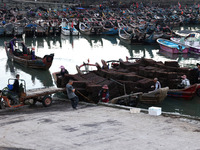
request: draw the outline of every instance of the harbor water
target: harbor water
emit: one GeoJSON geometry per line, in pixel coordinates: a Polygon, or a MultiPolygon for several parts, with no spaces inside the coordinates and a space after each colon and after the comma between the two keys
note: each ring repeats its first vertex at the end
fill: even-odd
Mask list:
{"type": "MultiPolygon", "coordinates": [[[[0,70],[1,74],[0,89],[2,89],[7,86],[9,78],[15,78],[16,73],[20,74],[20,78],[26,80],[26,88],[29,89],[44,87],[49,86],[56,86],[52,77],[52,73],[60,70],[59,66],[63,65],[68,70],[70,74],[77,74],[76,65],[80,65],[89,60],[91,64],[95,64],[97,62],[101,65],[101,59],[106,61],[123,59],[124,61],[128,55],[128,57],[140,58],[142,57],[154,59],[156,61],[162,61],[162,62],[171,60],[178,61],[181,67],[195,67],[196,63],[200,61],[199,56],[190,54],[170,54],[159,50],[159,46],[157,43],[150,45],[129,45],[125,44],[120,41],[118,36],[82,36],[82,35],[70,37],[71,36],[60,36],[44,37],[26,37],[18,38],[18,40],[23,40],[29,48],[35,47],[35,52],[37,56],[43,57],[44,55],[54,53],[54,58],[53,63],[50,69],[45,71],[26,68],[7,60],[7,58],[4,45],[4,41],[8,41],[13,37],[4,37],[0,38],[0,70]]],[[[194,116],[200,116],[200,97],[196,97],[191,100],[176,99],[167,97],[162,104],[156,105],[162,107],[162,111],[171,112],[194,116]]],[[[199,30],[198,27],[184,27],[175,29],[176,30],[182,29],[199,30]]],[[[150,107],[147,105],[141,105],[140,107],[146,108],[150,107]]]]}

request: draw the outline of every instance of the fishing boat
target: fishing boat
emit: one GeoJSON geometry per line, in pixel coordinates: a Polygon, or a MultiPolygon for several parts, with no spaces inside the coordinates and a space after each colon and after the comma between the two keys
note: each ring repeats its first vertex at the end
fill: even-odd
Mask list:
{"type": "Polygon", "coordinates": [[[17,36],[22,36],[24,33],[24,26],[20,24],[16,23],[14,26],[14,35],[17,36]]]}
{"type": "Polygon", "coordinates": [[[170,89],[167,94],[168,96],[178,98],[183,98],[188,100],[192,99],[195,95],[196,93],[199,97],[200,95],[200,84],[193,84],[195,85],[191,85],[190,87],[182,89],[170,89]]]}
{"type": "Polygon", "coordinates": [[[91,32],[92,28],[89,24],[82,22],[79,23],[79,27],[80,33],[81,33],[85,35],[88,35],[95,34],[91,32]]]}
{"type": "Polygon", "coordinates": [[[181,37],[187,37],[189,35],[194,33],[196,31],[186,30],[179,30],[175,32],[175,34],[181,37]]]}
{"type": "Polygon", "coordinates": [[[120,40],[125,43],[130,44],[133,42],[133,38],[132,33],[128,33],[125,29],[121,28],[119,28],[119,33],[118,31],[120,39],[120,40]]]}
{"type": "Polygon", "coordinates": [[[161,49],[170,53],[176,54],[179,53],[188,53],[189,49],[189,47],[181,44],[176,43],[172,41],[165,39],[159,38],[158,40],[157,38],[157,43],[159,43],[161,49]]]}
{"type": "Polygon", "coordinates": [[[200,34],[198,33],[199,34],[195,33],[192,33],[185,37],[179,38],[174,37],[170,38],[173,42],[175,42],[179,44],[183,44],[189,47],[189,52],[195,54],[200,55],[200,34]]]}
{"type": "Polygon", "coordinates": [[[157,90],[151,91],[147,93],[142,94],[141,99],[140,97],[140,101],[141,103],[150,104],[158,104],[162,102],[166,97],[169,89],[169,87],[163,87],[165,88],[161,88],[157,90]]]}
{"type": "Polygon", "coordinates": [[[73,26],[73,22],[71,25],[69,24],[61,28],[61,33],[66,36],[73,35],[74,36],[79,35],[79,31],[73,26]]]}
{"type": "Polygon", "coordinates": [[[35,23],[29,23],[25,26],[24,31],[26,36],[34,36],[36,32],[37,26],[37,24],[35,23]]]}
{"type": "Polygon", "coordinates": [[[118,27],[114,26],[114,24],[110,21],[106,21],[108,22],[102,23],[103,29],[102,34],[109,35],[114,35],[118,34],[118,27]]]}
{"type": "Polygon", "coordinates": [[[138,30],[139,29],[133,30],[131,32],[123,28],[120,28],[118,33],[119,33],[120,40],[125,43],[128,44],[138,44],[147,43],[151,43],[155,42],[154,35],[154,33],[150,34],[147,34],[138,30]]]}
{"type": "Polygon", "coordinates": [[[50,68],[52,64],[54,56],[54,54],[46,55],[42,58],[37,56],[33,59],[32,55],[28,50],[28,48],[24,45],[23,41],[17,41],[16,44],[17,48],[14,51],[14,53],[10,47],[10,43],[8,42],[4,42],[6,54],[7,54],[8,59],[21,65],[27,67],[37,69],[42,69],[46,70],[50,68]],[[26,51],[27,49],[28,54],[24,54],[23,52],[26,47],[26,51]]]}

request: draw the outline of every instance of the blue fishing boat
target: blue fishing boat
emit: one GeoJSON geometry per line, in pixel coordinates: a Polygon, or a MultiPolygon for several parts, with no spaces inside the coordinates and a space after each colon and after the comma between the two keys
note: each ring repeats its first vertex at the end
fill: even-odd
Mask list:
{"type": "Polygon", "coordinates": [[[159,43],[161,49],[170,53],[177,53],[175,54],[180,53],[188,53],[189,49],[190,48],[184,45],[180,44],[179,44],[169,40],[160,38],[158,40],[157,38],[157,43],[159,43]]]}

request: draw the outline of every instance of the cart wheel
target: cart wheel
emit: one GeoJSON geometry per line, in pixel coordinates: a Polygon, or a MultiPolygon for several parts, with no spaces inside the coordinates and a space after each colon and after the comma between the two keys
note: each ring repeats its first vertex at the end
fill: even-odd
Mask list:
{"type": "Polygon", "coordinates": [[[5,104],[4,99],[3,101],[1,97],[0,102],[0,109],[5,109],[5,104]]]}
{"type": "Polygon", "coordinates": [[[42,102],[43,106],[48,107],[52,104],[52,100],[51,96],[44,96],[42,100],[42,102]]]}
{"type": "Polygon", "coordinates": [[[197,96],[199,96],[200,98],[200,88],[199,89],[198,88],[196,92],[197,96]]]}

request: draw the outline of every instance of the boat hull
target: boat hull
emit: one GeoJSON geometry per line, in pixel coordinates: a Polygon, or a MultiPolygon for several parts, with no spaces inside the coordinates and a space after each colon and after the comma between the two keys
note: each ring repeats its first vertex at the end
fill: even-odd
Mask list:
{"type": "Polygon", "coordinates": [[[193,98],[196,92],[196,90],[198,86],[197,84],[193,85],[188,88],[184,89],[170,89],[167,94],[168,96],[178,98],[183,98],[189,100],[193,98]]]}
{"type": "Polygon", "coordinates": [[[167,52],[176,54],[183,53],[188,53],[189,51],[189,47],[188,47],[181,45],[178,44],[168,40],[164,39],[157,39],[157,41],[159,44],[161,49],[167,52]],[[180,49],[179,46],[183,47],[180,49]]]}

